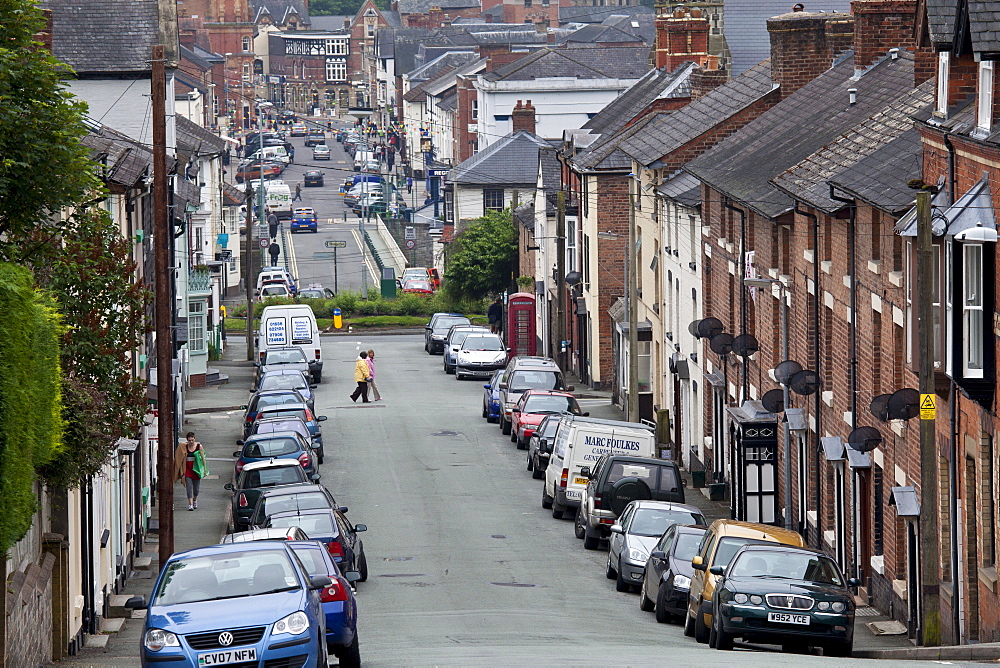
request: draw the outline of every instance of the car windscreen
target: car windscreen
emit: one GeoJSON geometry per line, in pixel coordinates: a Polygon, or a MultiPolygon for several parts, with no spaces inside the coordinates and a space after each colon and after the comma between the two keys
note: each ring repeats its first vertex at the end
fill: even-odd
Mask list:
{"type": "Polygon", "coordinates": [[[275,286],[273,287],[265,287],[262,291],[262,295],[267,296],[279,296],[288,294],[287,288],[280,286],[275,286]]]}
{"type": "Polygon", "coordinates": [[[262,391],[284,389],[291,389],[295,390],[302,389],[309,389],[304,376],[300,375],[277,375],[265,376],[261,382],[259,389],[262,391]]]}
{"type": "Polygon", "coordinates": [[[301,298],[313,298],[320,299],[324,298],[322,291],[316,290],[301,290],[298,296],[301,298]]]}
{"type": "Polygon", "coordinates": [[[539,432],[540,437],[550,438],[555,435],[559,423],[559,419],[551,419],[543,420],[544,424],[540,427],[539,432]]]}
{"type": "Polygon", "coordinates": [[[289,404],[299,404],[303,403],[301,396],[296,393],[290,392],[287,394],[277,394],[259,395],[256,404],[256,408],[258,411],[271,406],[279,406],[289,404]]]}
{"type": "Polygon", "coordinates": [[[461,316],[454,317],[441,317],[436,320],[433,326],[433,332],[438,334],[445,333],[454,325],[459,324],[469,324],[469,319],[461,316]]]}
{"type": "Polygon", "coordinates": [[[308,545],[291,545],[292,549],[299,558],[310,577],[332,574],[322,553],[322,549],[318,546],[308,545]]]}
{"type": "Polygon", "coordinates": [[[169,563],[165,569],[153,598],[153,606],[179,605],[202,601],[252,596],[301,588],[299,578],[288,554],[283,550],[254,550],[175,560],[169,563]]]}
{"type": "Polygon", "coordinates": [[[307,421],[306,411],[302,409],[290,409],[286,410],[279,407],[270,407],[265,411],[259,413],[260,417],[265,418],[290,417],[295,417],[300,418],[303,422],[307,421]]]}
{"type": "Polygon", "coordinates": [[[575,414],[579,414],[579,407],[575,399],[571,397],[556,395],[536,395],[528,397],[522,409],[524,413],[547,414],[555,414],[565,412],[571,412],[575,414]]]}
{"type": "Polygon", "coordinates": [[[249,442],[245,444],[243,452],[243,457],[254,458],[259,458],[281,456],[295,453],[301,450],[299,442],[292,438],[282,438],[266,438],[249,442]]]}
{"type": "Polygon", "coordinates": [[[723,537],[719,542],[715,557],[712,566],[718,566],[727,567],[730,561],[737,550],[744,545],[755,542],[753,538],[723,537]]]}
{"type": "Polygon", "coordinates": [[[462,345],[464,350],[487,351],[501,351],[505,349],[502,342],[498,337],[492,336],[473,336],[471,335],[466,337],[462,345]]]}
{"type": "MultiPolygon", "coordinates": [[[[649,463],[622,461],[614,461],[610,467],[606,483],[610,485],[625,477],[633,477],[642,480],[652,490],[666,492],[677,491],[680,487],[680,482],[677,473],[673,467],[649,463]]],[[[699,524],[703,522],[687,521],[683,523],[699,524]]]]}
{"type": "Polygon", "coordinates": [[[693,514],[687,511],[657,508],[640,508],[635,511],[629,527],[629,533],[640,536],[661,536],[672,524],[695,524],[701,518],[701,514],[693,514]]]}
{"type": "Polygon", "coordinates": [[[689,562],[696,555],[703,534],[698,534],[682,533],[676,536],[674,544],[673,556],[680,561],[689,562]]]}
{"type": "Polygon", "coordinates": [[[307,359],[301,349],[295,349],[289,350],[269,350],[265,352],[263,365],[268,366],[278,364],[290,364],[307,363],[307,359]]]}
{"type": "MultiPolygon", "coordinates": [[[[282,494],[262,497],[258,502],[257,517],[262,518],[278,513],[329,508],[330,504],[326,495],[321,492],[298,492],[293,494],[282,494]]],[[[293,524],[289,526],[299,526],[293,524]]]]}
{"type": "Polygon", "coordinates": [[[278,517],[271,517],[268,523],[269,527],[298,527],[309,536],[328,536],[337,535],[336,525],[331,515],[327,514],[308,514],[306,515],[293,515],[278,517]]]}
{"type": "Polygon", "coordinates": [[[305,482],[305,476],[302,466],[288,466],[266,469],[253,470],[246,473],[242,484],[243,488],[261,488],[305,482]]]}
{"type": "Polygon", "coordinates": [[[515,392],[522,392],[529,389],[536,389],[557,390],[562,389],[562,383],[561,374],[554,371],[536,370],[519,370],[514,372],[508,385],[509,390],[515,392]]]}
{"type": "Polygon", "coordinates": [[[816,583],[841,586],[843,581],[836,564],[830,558],[815,554],[777,550],[754,550],[741,554],[733,564],[729,574],[733,577],[773,578],[802,580],[816,583]]]}

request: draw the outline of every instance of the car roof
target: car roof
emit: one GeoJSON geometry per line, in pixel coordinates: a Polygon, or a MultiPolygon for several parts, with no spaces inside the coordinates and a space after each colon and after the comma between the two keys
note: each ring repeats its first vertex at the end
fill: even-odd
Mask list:
{"type": "Polygon", "coordinates": [[[745,550],[750,551],[772,551],[777,550],[782,551],[821,555],[832,559],[830,555],[820,550],[804,546],[799,546],[773,542],[757,541],[759,542],[749,543],[741,547],[737,552],[745,550]]]}
{"type": "Polygon", "coordinates": [[[301,439],[304,437],[298,432],[289,430],[287,431],[278,431],[262,434],[255,434],[251,435],[244,441],[244,445],[253,442],[268,440],[276,440],[280,438],[286,438],[301,439]]]}
{"type": "Polygon", "coordinates": [[[319,170],[308,170],[303,173],[306,175],[322,175],[322,172],[319,170]]]}
{"type": "Polygon", "coordinates": [[[637,455],[613,454],[605,454],[601,456],[610,460],[619,461],[641,463],[646,463],[676,467],[677,465],[675,461],[651,457],[645,457],[637,455]]]}
{"type": "Polygon", "coordinates": [[[647,431],[651,433],[655,431],[654,427],[648,425],[617,420],[613,420],[584,416],[579,416],[566,413],[561,418],[572,423],[577,423],[601,425],[623,428],[629,428],[647,431]]]}
{"type": "Polygon", "coordinates": [[[292,533],[297,529],[303,531],[297,527],[269,527],[238,532],[231,534],[227,537],[229,541],[234,542],[283,539],[292,533]]]}
{"type": "Polygon", "coordinates": [[[719,519],[712,523],[710,529],[716,532],[721,537],[734,536],[801,546],[803,542],[801,535],[794,531],[774,526],[728,519],[719,519]],[[795,540],[791,543],[785,543],[789,540],[795,540]]]}
{"type": "Polygon", "coordinates": [[[236,552],[240,552],[262,550],[272,550],[278,547],[278,549],[284,549],[285,543],[281,541],[276,542],[260,541],[235,544],[219,544],[200,547],[182,552],[175,553],[170,557],[170,561],[199,557],[222,555],[236,552]]]}
{"type": "Polygon", "coordinates": [[[674,525],[676,533],[682,533],[696,535],[702,535],[708,530],[708,526],[703,526],[688,524],[676,524],[674,525]]]}
{"type": "MultiPolygon", "coordinates": [[[[270,369],[262,374],[262,380],[268,377],[290,375],[297,375],[303,377],[305,380],[305,374],[300,370],[286,367],[282,368],[270,369]]],[[[271,390],[265,390],[266,392],[271,390]]]]}
{"type": "Polygon", "coordinates": [[[309,509],[283,511],[267,515],[271,518],[277,518],[293,516],[302,516],[326,514],[334,515],[334,508],[311,508],[309,509]]]}
{"type": "Polygon", "coordinates": [[[301,396],[297,389],[292,389],[284,388],[286,389],[277,388],[275,389],[262,390],[255,393],[255,396],[261,397],[262,396],[279,396],[287,394],[293,394],[301,396]]]}
{"type": "Polygon", "coordinates": [[[258,411],[258,413],[263,412],[274,412],[280,410],[308,410],[308,406],[304,403],[290,403],[288,404],[279,404],[263,408],[258,411]]]}
{"type": "Polygon", "coordinates": [[[269,488],[263,488],[261,494],[261,498],[266,496],[293,495],[308,492],[312,493],[325,491],[325,488],[315,483],[309,482],[298,483],[269,488]]]}
{"type": "Polygon", "coordinates": [[[522,393],[526,396],[562,396],[574,398],[573,394],[567,391],[557,390],[529,389],[522,393]]]}
{"type": "Polygon", "coordinates": [[[302,465],[295,459],[284,459],[272,458],[268,460],[253,462],[244,465],[242,472],[273,468],[298,467],[302,465]]]}
{"type": "Polygon", "coordinates": [[[703,512],[694,505],[673,502],[650,500],[636,500],[631,502],[636,508],[651,508],[665,510],[678,510],[690,512],[693,514],[698,514],[703,516],[703,512]]]}

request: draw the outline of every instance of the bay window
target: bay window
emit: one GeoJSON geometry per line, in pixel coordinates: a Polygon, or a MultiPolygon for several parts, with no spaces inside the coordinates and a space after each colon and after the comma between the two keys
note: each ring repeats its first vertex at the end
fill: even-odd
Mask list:
{"type": "Polygon", "coordinates": [[[963,283],[962,287],[963,303],[963,377],[968,378],[982,378],[984,369],[984,331],[985,325],[983,303],[983,246],[979,244],[963,244],[963,283]]]}

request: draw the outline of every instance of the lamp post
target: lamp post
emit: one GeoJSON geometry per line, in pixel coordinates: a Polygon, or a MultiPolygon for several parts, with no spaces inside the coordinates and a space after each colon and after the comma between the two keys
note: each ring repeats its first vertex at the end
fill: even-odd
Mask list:
{"type": "MultiPolygon", "coordinates": [[[[782,361],[789,359],[787,288],[781,279],[763,278],[744,278],[744,285],[749,287],[770,288],[776,284],[779,289],[779,298],[781,302],[780,328],[781,356],[782,361]]],[[[786,529],[793,529],[791,506],[792,499],[790,424],[786,413],[783,430],[784,438],[784,525],[786,529]]],[[[787,410],[789,402],[789,387],[787,383],[782,383],[783,395],[783,410],[787,410]]]]}

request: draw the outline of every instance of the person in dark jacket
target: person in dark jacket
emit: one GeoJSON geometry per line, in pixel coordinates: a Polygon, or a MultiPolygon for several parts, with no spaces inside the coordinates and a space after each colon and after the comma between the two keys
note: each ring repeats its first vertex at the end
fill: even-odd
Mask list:
{"type": "Polygon", "coordinates": [[[278,257],[280,253],[280,246],[276,242],[272,242],[268,248],[268,252],[270,256],[271,260],[271,266],[276,266],[278,257]]]}
{"type": "Polygon", "coordinates": [[[488,309],[487,315],[490,327],[492,333],[497,334],[502,330],[503,309],[503,305],[500,299],[498,297],[488,309]]]}

